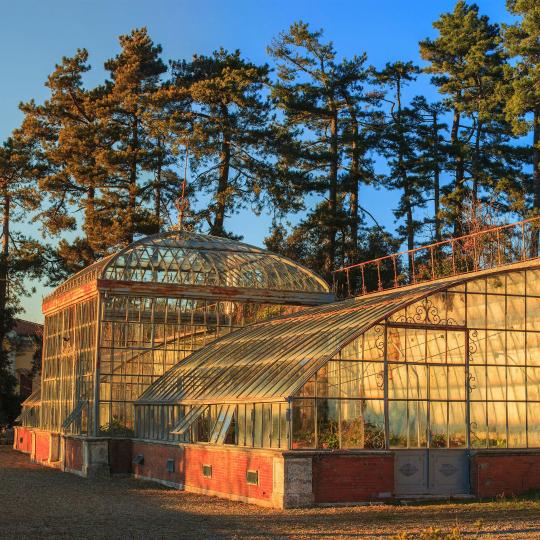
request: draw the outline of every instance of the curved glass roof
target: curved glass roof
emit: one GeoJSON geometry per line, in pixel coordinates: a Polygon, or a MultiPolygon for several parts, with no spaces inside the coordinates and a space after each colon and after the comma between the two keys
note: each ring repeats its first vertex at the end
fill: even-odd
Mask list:
{"type": "Polygon", "coordinates": [[[135,404],[187,404],[230,403],[241,401],[274,401],[285,400],[294,395],[312,375],[349,343],[393,313],[435,292],[443,291],[481,276],[495,274],[538,265],[538,259],[532,264],[523,263],[511,265],[507,270],[490,270],[385,292],[368,295],[304,310],[296,314],[270,320],[238,330],[219,339],[196,352],[174,366],[144,392],[135,404]]]}
{"type": "Polygon", "coordinates": [[[361,297],[305,310],[297,314],[274,319],[244,328],[227,335],[204,347],[173,367],[145,391],[136,403],[166,404],[181,403],[201,404],[212,402],[223,402],[273,400],[284,400],[291,396],[321,367],[347,344],[390,314],[423,297],[440,289],[445,289],[459,282],[434,283],[414,288],[361,297]]]}
{"type": "Polygon", "coordinates": [[[57,295],[95,279],[106,279],[124,281],[185,285],[264,289],[268,290],[325,293],[330,291],[329,285],[320,277],[308,269],[285,257],[248,244],[229,239],[185,231],[173,230],[139,240],[125,248],[94,263],[71,277],[54,291],[51,296],[57,295]]]}

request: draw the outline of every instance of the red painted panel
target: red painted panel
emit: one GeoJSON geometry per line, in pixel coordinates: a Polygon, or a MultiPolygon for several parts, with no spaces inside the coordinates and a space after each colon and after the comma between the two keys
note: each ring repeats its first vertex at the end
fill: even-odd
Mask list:
{"type": "Polygon", "coordinates": [[[50,433],[43,431],[35,431],[35,454],[34,459],[37,461],[48,461],[49,457],[50,445],[50,433]]]}
{"type": "Polygon", "coordinates": [[[268,455],[261,455],[257,451],[208,449],[202,446],[198,447],[193,446],[181,447],[166,445],[133,442],[132,456],[144,455],[144,465],[133,464],[132,469],[134,474],[156,479],[169,481],[189,487],[245,497],[260,499],[270,499],[272,494],[273,476],[272,457],[268,455]],[[246,477],[247,470],[258,470],[258,485],[247,484],[246,477]],[[202,465],[210,465],[212,469],[212,478],[203,477],[202,465]],[[167,459],[175,459],[175,472],[167,472],[167,459]]]}
{"type": "Polygon", "coordinates": [[[394,489],[394,461],[393,456],[371,456],[353,455],[349,456],[341,454],[331,455],[321,454],[313,457],[313,490],[315,502],[319,503],[326,502],[350,502],[378,500],[391,495],[394,489]]]}
{"type": "Polygon", "coordinates": [[[65,453],[64,464],[66,468],[79,471],[82,471],[83,461],[83,441],[79,439],[65,438],[65,453]]]}
{"type": "Polygon", "coordinates": [[[15,426],[14,445],[15,449],[25,453],[31,453],[32,449],[32,431],[27,428],[20,426],[16,427],[15,426]]]}

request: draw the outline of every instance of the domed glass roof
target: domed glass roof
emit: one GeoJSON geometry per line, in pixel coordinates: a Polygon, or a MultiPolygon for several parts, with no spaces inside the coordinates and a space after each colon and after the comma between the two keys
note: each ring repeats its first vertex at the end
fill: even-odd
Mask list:
{"type": "Polygon", "coordinates": [[[104,258],[71,277],[54,291],[53,295],[61,293],[95,279],[137,282],[216,287],[323,293],[328,293],[330,289],[327,283],[315,273],[285,257],[248,244],[229,239],[185,231],[174,230],[141,239],[116,253],[104,258]]]}

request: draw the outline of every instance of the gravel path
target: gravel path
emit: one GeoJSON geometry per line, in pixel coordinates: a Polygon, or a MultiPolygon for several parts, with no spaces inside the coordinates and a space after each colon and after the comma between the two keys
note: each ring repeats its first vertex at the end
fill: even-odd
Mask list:
{"type": "Polygon", "coordinates": [[[475,537],[479,519],[483,522],[478,538],[511,539],[540,539],[540,501],[514,500],[488,503],[440,504],[417,506],[365,506],[279,511],[181,492],[125,477],[108,480],[89,480],[32,464],[27,456],[0,446],[0,538],[136,538],[147,539],[156,538],[223,539],[246,538],[297,538],[302,539],[359,538],[390,539],[400,532],[412,532],[432,526],[449,529],[457,525],[467,536],[475,537]]]}

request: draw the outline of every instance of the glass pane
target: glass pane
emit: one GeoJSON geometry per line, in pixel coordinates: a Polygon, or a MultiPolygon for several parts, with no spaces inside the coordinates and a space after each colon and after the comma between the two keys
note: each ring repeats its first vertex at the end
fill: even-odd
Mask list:
{"type": "Polygon", "coordinates": [[[499,364],[503,365],[506,364],[505,345],[505,331],[498,331],[490,330],[487,332],[486,351],[488,364],[499,364]]]}
{"type": "Polygon", "coordinates": [[[510,331],[506,333],[507,342],[506,359],[508,364],[521,365],[525,365],[526,349],[526,337],[525,332],[512,332],[510,331]]]}
{"type": "Polygon", "coordinates": [[[503,366],[487,366],[487,399],[492,400],[506,400],[506,368],[503,366]]]}
{"type": "Polygon", "coordinates": [[[475,448],[483,448],[487,446],[488,432],[486,413],[486,403],[482,402],[470,402],[470,430],[471,446],[475,448]]]}
{"type": "Polygon", "coordinates": [[[407,398],[407,366],[403,364],[388,364],[388,390],[389,398],[392,399],[407,398]]]}
{"type": "Polygon", "coordinates": [[[410,329],[406,329],[406,362],[425,362],[426,356],[426,342],[427,332],[424,330],[410,329]]]}
{"type": "Polygon", "coordinates": [[[272,433],[271,448],[280,448],[280,405],[282,404],[276,403],[272,403],[272,433]]]}
{"type": "Polygon", "coordinates": [[[341,403],[341,448],[348,448],[385,449],[384,430],[384,402],[381,400],[343,400],[341,403]]]}
{"type": "Polygon", "coordinates": [[[447,350],[447,359],[448,363],[459,363],[464,364],[466,360],[465,332],[461,331],[448,331],[446,336],[448,352],[447,350]]]}
{"type": "Polygon", "coordinates": [[[272,404],[267,403],[263,405],[263,431],[262,446],[267,448],[271,447],[272,420],[272,404]]]}
{"type": "Polygon", "coordinates": [[[447,292],[447,318],[448,324],[465,325],[465,294],[462,292],[455,293],[447,292]]]}
{"type": "MultiPolygon", "coordinates": [[[[530,401],[540,401],[540,367],[527,367],[527,389],[528,395],[527,399],[530,401]]],[[[536,419],[540,424],[540,416],[536,419]]]]}
{"type": "Polygon", "coordinates": [[[391,448],[406,448],[408,445],[407,401],[390,401],[388,405],[389,411],[389,444],[391,448]]]}
{"type": "Polygon", "coordinates": [[[430,399],[435,400],[446,400],[448,393],[448,383],[447,370],[446,366],[430,366],[429,370],[430,378],[430,399]]]}
{"type": "Polygon", "coordinates": [[[427,432],[428,428],[427,423],[427,401],[408,401],[408,409],[409,443],[409,447],[413,448],[418,447],[427,447],[427,432]]]}
{"type": "Polygon", "coordinates": [[[540,270],[526,270],[526,289],[527,295],[535,295],[540,296],[540,270]]]}
{"type": "Polygon", "coordinates": [[[449,436],[449,447],[466,447],[466,402],[451,402],[448,404],[449,412],[448,428],[449,436]]]}
{"type": "Polygon", "coordinates": [[[238,407],[238,446],[246,446],[246,425],[245,427],[246,419],[246,406],[241,403],[238,407]]]}
{"type": "Polygon", "coordinates": [[[489,437],[489,447],[502,448],[506,448],[506,402],[488,402],[487,406],[489,437]]]}
{"type": "Polygon", "coordinates": [[[442,330],[435,331],[427,330],[427,363],[446,363],[446,332],[442,330]]]}
{"type": "Polygon", "coordinates": [[[507,294],[525,295],[525,271],[521,272],[511,272],[506,275],[506,290],[507,294]]]}
{"type": "Polygon", "coordinates": [[[331,449],[337,449],[340,447],[339,434],[339,408],[340,404],[339,400],[331,399],[317,399],[317,444],[318,448],[331,449]]]}
{"type": "Polygon", "coordinates": [[[315,400],[309,399],[293,400],[293,422],[292,445],[292,449],[309,448],[315,448],[315,400]]]}
{"type": "Polygon", "coordinates": [[[388,361],[401,362],[406,362],[405,344],[406,338],[405,333],[405,329],[393,328],[387,328],[387,357],[388,361]]]}
{"type": "Polygon", "coordinates": [[[505,294],[505,275],[499,275],[497,276],[487,277],[487,292],[492,293],[505,294]]]}
{"type": "Polygon", "coordinates": [[[525,367],[512,367],[507,367],[507,399],[518,401],[526,399],[525,382],[525,367]]]}
{"type": "Polygon", "coordinates": [[[408,393],[407,397],[410,399],[427,399],[428,381],[427,376],[428,370],[427,366],[417,365],[411,365],[413,364],[407,366],[408,376],[408,393]]]}
{"type": "Polygon", "coordinates": [[[472,364],[484,364],[486,361],[486,332],[482,330],[474,330],[469,333],[469,362],[472,364]]]}
{"type": "Polygon", "coordinates": [[[527,446],[526,435],[526,402],[508,402],[508,447],[515,448],[524,448],[527,446]]]}
{"type": "Polygon", "coordinates": [[[500,329],[505,329],[505,296],[487,295],[487,328],[500,329]]]}
{"type": "Polygon", "coordinates": [[[486,367],[482,365],[481,366],[471,365],[469,369],[470,381],[469,379],[470,397],[471,400],[487,400],[486,375],[486,367]]]}
{"type": "Polygon", "coordinates": [[[540,403],[527,403],[528,429],[528,448],[540,448],[540,403]]]}
{"type": "Polygon", "coordinates": [[[528,297],[526,300],[527,317],[526,318],[526,326],[528,330],[538,330],[540,327],[540,297],[528,297]]]}
{"type": "Polygon", "coordinates": [[[527,365],[540,366],[540,333],[536,332],[528,332],[526,336],[527,346],[527,365]]]}
{"type": "Polygon", "coordinates": [[[512,330],[525,330],[525,298],[516,296],[507,296],[506,324],[506,328],[512,330]]]}
{"type": "Polygon", "coordinates": [[[254,412],[253,435],[254,447],[263,447],[263,404],[257,403],[254,407],[254,412]]]}
{"type": "Polygon", "coordinates": [[[486,282],[485,278],[479,278],[481,279],[476,279],[471,281],[467,283],[467,292],[485,292],[486,288],[486,282]]]}
{"type": "Polygon", "coordinates": [[[447,429],[447,402],[430,402],[430,448],[444,448],[448,446],[447,429]]]}
{"type": "Polygon", "coordinates": [[[469,328],[486,328],[486,319],[485,296],[484,294],[468,294],[467,301],[467,324],[469,328]]]}
{"type": "Polygon", "coordinates": [[[455,400],[466,400],[465,385],[465,366],[448,366],[448,375],[447,379],[448,393],[448,399],[455,400]]]}

